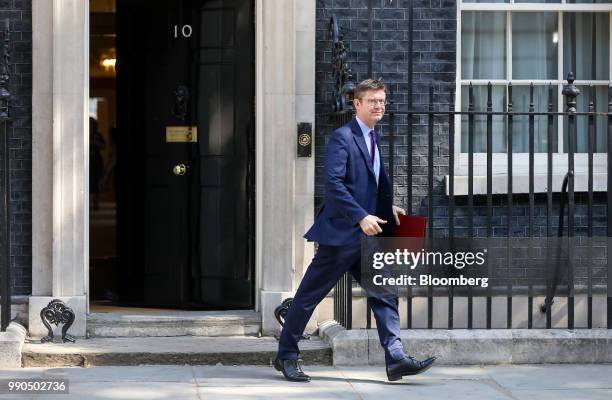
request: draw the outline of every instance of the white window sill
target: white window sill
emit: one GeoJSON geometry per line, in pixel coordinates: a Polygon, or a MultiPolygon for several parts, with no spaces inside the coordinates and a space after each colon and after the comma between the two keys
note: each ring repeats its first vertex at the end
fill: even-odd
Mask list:
{"type": "MultiPolygon", "coordinates": [[[[529,193],[529,175],[520,174],[522,175],[513,175],[512,188],[513,194],[522,194],[529,193]]],[[[468,175],[455,175],[454,180],[454,196],[464,196],[468,195],[468,175]]],[[[507,194],[507,189],[508,179],[507,175],[494,175],[492,181],[492,194],[507,194]]],[[[607,189],[607,173],[593,173],[593,192],[605,192],[607,189]]],[[[487,176],[474,176],[473,195],[480,195],[487,194],[487,176]]],[[[534,193],[546,193],[548,189],[546,174],[534,174],[534,193]]],[[[574,192],[588,192],[588,176],[585,174],[576,174],[574,182],[574,192]]],[[[553,183],[552,191],[556,193],[561,192],[562,183],[565,175],[554,174],[552,178],[553,183]]],[[[445,190],[447,197],[449,194],[449,175],[445,175],[445,190]]]]}

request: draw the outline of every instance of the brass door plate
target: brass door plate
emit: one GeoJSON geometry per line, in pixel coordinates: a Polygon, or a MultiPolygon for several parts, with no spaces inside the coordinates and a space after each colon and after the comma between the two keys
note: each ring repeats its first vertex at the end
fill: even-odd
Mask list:
{"type": "Polygon", "coordinates": [[[197,143],[197,126],[166,126],[166,143],[197,143]]]}

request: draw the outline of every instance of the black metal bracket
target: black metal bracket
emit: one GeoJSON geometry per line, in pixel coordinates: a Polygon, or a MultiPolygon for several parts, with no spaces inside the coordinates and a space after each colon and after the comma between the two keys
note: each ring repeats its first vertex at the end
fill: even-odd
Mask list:
{"type": "Polygon", "coordinates": [[[281,326],[284,326],[285,319],[287,315],[289,308],[292,304],[293,298],[288,298],[284,300],[283,300],[281,304],[275,308],[274,313],[275,317],[281,326]]]}
{"type": "MultiPolygon", "coordinates": [[[[562,247],[562,242],[559,240],[556,251],[555,267],[553,274],[551,286],[548,288],[548,292],[544,302],[540,306],[540,313],[545,314],[549,308],[554,304],[554,298],[556,294],[556,290],[559,283],[561,271],[561,263],[560,263],[562,247]]],[[[573,171],[568,171],[563,179],[562,186],[560,204],[558,229],[557,238],[563,238],[565,206],[567,199],[567,188],[569,179],[573,179],[574,173],[573,171]]],[[[571,262],[569,259],[567,263],[571,262]]]]}
{"type": "Polygon", "coordinates": [[[69,307],[62,301],[58,299],[54,299],[44,308],[40,312],[41,319],[48,331],[48,335],[41,339],[42,343],[53,341],[54,334],[51,324],[57,326],[61,323],[64,324],[62,328],[62,338],[63,342],[75,342],[75,338],[67,333],[68,329],[72,326],[75,320],[75,315],[72,309],[69,307]]]}
{"type": "MultiPolygon", "coordinates": [[[[283,300],[281,304],[275,308],[274,313],[275,317],[281,326],[284,326],[286,316],[287,316],[290,307],[293,301],[293,298],[288,298],[283,300]]],[[[303,334],[302,337],[304,339],[309,340],[311,336],[308,334],[303,334]]]]}

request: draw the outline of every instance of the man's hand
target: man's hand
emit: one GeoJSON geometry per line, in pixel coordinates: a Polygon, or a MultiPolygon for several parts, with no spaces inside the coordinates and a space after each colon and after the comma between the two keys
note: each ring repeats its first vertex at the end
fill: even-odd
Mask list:
{"type": "Polygon", "coordinates": [[[406,215],[406,213],[404,209],[400,207],[396,206],[392,206],[394,218],[395,218],[396,225],[400,226],[400,220],[398,215],[406,215]]]}
{"type": "Polygon", "coordinates": [[[372,215],[368,215],[362,219],[359,223],[362,230],[366,235],[371,236],[377,235],[377,234],[382,232],[382,228],[378,225],[387,223],[387,221],[381,219],[376,216],[372,215]]]}

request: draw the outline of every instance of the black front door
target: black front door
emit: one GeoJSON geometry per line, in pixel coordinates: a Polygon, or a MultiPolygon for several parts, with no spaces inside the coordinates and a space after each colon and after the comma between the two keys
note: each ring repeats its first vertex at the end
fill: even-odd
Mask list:
{"type": "Polygon", "coordinates": [[[253,269],[254,63],[254,6],[252,0],[170,0],[164,1],[118,0],[117,5],[117,155],[117,201],[120,302],[127,304],[217,309],[254,307],[253,269]]]}

